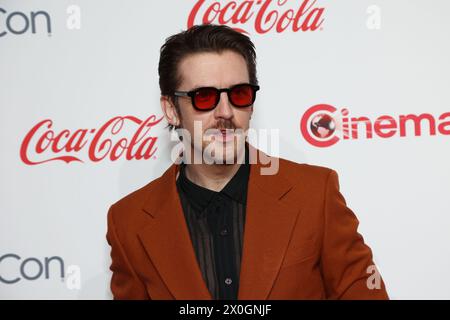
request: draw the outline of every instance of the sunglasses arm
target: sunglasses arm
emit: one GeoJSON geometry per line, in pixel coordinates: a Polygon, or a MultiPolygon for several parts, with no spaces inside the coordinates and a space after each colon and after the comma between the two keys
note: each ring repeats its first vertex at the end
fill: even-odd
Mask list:
{"type": "Polygon", "coordinates": [[[175,91],[174,94],[176,96],[189,96],[189,92],[181,91],[175,91]]]}

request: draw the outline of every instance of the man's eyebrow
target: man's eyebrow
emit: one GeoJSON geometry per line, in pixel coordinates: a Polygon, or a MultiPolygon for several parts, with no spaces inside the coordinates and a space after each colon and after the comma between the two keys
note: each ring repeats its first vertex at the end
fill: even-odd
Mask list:
{"type": "MultiPolygon", "coordinates": [[[[218,86],[210,85],[195,85],[188,91],[199,89],[197,88],[209,87],[213,87],[218,88],[218,86]]],[[[248,83],[248,81],[237,81],[239,82],[235,82],[226,87],[227,88],[231,87],[235,85],[244,83],[248,83]]]]}
{"type": "Polygon", "coordinates": [[[193,90],[204,87],[215,87],[212,85],[194,85],[191,90],[193,90]]]}

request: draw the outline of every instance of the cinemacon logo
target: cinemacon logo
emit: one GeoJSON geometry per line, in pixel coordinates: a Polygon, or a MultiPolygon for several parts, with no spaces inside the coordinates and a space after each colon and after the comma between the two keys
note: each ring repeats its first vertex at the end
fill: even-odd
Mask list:
{"type": "Polygon", "coordinates": [[[300,121],[300,131],[305,140],[310,144],[316,147],[329,147],[337,143],[342,140],[350,140],[380,138],[384,139],[396,137],[403,137],[410,136],[417,137],[427,135],[431,136],[438,135],[450,135],[450,112],[446,112],[436,117],[429,113],[401,115],[397,116],[384,115],[378,116],[375,120],[365,116],[350,116],[350,111],[346,108],[338,109],[331,105],[325,104],[319,104],[311,107],[304,113],[300,121]]]}
{"type": "Polygon", "coordinates": [[[270,32],[282,33],[287,30],[293,32],[322,30],[324,7],[319,6],[317,0],[299,0],[295,1],[281,0],[259,0],[237,1],[216,1],[198,0],[194,5],[188,17],[187,26],[189,28],[198,24],[213,24],[227,25],[240,32],[249,34],[248,29],[253,29],[256,33],[263,34],[270,32]]]}
{"type": "Polygon", "coordinates": [[[9,33],[17,35],[21,35],[27,33],[36,34],[39,27],[40,30],[46,30],[48,34],[51,34],[51,19],[49,13],[43,10],[27,12],[15,11],[8,12],[8,11],[0,7],[0,37],[3,37],[9,33]]]}
{"type": "Polygon", "coordinates": [[[57,279],[65,283],[68,289],[81,289],[81,271],[79,266],[75,265],[70,265],[66,267],[64,259],[60,256],[42,257],[44,258],[32,257],[26,257],[26,258],[14,253],[9,253],[0,255],[0,283],[10,285],[12,285],[22,281],[46,280],[57,279]]]}

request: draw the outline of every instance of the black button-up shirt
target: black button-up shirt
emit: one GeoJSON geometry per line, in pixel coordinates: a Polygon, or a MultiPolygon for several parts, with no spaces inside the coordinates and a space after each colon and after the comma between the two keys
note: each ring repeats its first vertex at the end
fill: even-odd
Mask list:
{"type": "Polygon", "coordinates": [[[211,294],[214,299],[237,299],[238,294],[240,269],[243,241],[248,181],[250,170],[248,158],[248,146],[245,150],[245,162],[241,164],[237,172],[220,192],[213,191],[195,184],[185,176],[185,164],[181,163],[179,176],[177,180],[177,187],[191,239],[203,277],[211,294]]]}

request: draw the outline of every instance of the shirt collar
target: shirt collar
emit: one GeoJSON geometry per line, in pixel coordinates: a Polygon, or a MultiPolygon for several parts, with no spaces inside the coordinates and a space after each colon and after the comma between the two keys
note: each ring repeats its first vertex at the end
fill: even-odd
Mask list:
{"type": "Polygon", "coordinates": [[[245,161],[240,166],[238,170],[235,174],[220,192],[217,192],[203,187],[194,183],[187,178],[185,174],[185,164],[181,162],[179,176],[177,180],[177,184],[180,189],[187,197],[190,203],[196,210],[201,211],[206,209],[211,200],[220,195],[224,195],[232,199],[245,205],[247,196],[248,181],[250,170],[248,145],[245,145],[245,161]]]}

